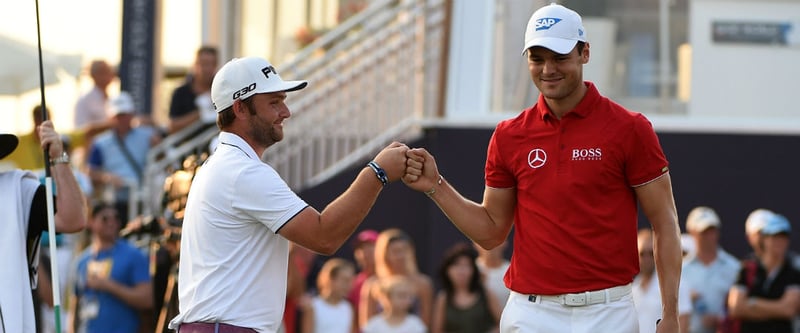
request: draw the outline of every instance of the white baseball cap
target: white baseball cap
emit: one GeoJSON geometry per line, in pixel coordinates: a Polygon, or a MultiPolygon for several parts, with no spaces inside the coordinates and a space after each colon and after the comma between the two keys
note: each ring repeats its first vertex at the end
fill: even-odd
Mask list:
{"type": "Polygon", "coordinates": [[[582,20],[579,14],[572,10],[555,3],[542,7],[533,13],[529,20],[525,33],[525,43],[522,53],[534,46],[540,46],[551,50],[559,54],[566,54],[570,52],[579,41],[586,42],[586,33],[582,24],[582,20]]]}
{"type": "Polygon", "coordinates": [[[686,226],[687,231],[694,232],[701,232],[711,227],[719,228],[721,224],[720,220],[716,212],[711,208],[703,206],[699,206],[691,210],[687,217],[686,226]]]}
{"type": "Polygon", "coordinates": [[[134,101],[132,97],[129,93],[125,91],[121,91],[118,96],[114,98],[111,102],[111,109],[113,115],[126,114],[132,114],[136,112],[136,109],[134,101]]]}
{"type": "Polygon", "coordinates": [[[245,57],[243,58],[235,58],[226,63],[215,75],[211,87],[211,97],[215,112],[219,112],[231,106],[236,99],[243,100],[255,94],[278,92],[287,92],[302,89],[307,86],[307,81],[284,81],[270,63],[265,59],[257,57],[245,57]]]}
{"type": "Polygon", "coordinates": [[[751,212],[748,216],[745,222],[745,230],[747,234],[752,234],[759,233],[764,227],[770,219],[772,219],[775,214],[773,211],[763,208],[759,208],[751,212]]]}

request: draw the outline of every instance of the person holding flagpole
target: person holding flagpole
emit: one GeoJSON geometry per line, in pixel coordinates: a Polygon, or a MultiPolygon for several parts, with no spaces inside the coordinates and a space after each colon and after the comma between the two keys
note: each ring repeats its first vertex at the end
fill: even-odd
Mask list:
{"type": "MultiPolygon", "coordinates": [[[[37,284],[37,275],[39,240],[42,232],[48,229],[47,199],[45,187],[32,172],[15,169],[0,173],[0,222],[0,255],[4,258],[0,270],[0,283],[3,287],[3,291],[0,295],[0,332],[36,332],[36,327],[31,289],[35,289],[37,284]]],[[[84,196],[69,165],[69,157],[64,150],[60,136],[54,129],[52,122],[48,120],[43,122],[37,129],[42,148],[45,148],[50,160],[50,170],[58,192],[56,196],[54,222],[56,231],[70,233],[82,230],[86,223],[86,209],[84,196]]],[[[19,140],[14,134],[0,134],[0,161],[16,149],[19,140]]]]}

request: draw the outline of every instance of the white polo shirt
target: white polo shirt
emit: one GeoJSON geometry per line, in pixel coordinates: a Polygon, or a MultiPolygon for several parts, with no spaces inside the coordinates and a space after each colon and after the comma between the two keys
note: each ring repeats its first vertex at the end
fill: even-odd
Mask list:
{"type": "MultiPolygon", "coordinates": [[[[659,280],[655,271],[652,279],[647,286],[643,288],[641,284],[641,277],[637,276],[634,280],[632,286],[632,295],[638,316],[640,333],[656,333],[656,321],[661,318],[662,310],[661,296],[659,286],[659,280]]],[[[689,314],[692,310],[692,305],[689,291],[682,278],[678,292],[678,304],[677,309],[679,315],[689,314]]]]}
{"type": "Polygon", "coordinates": [[[178,286],[179,300],[179,315],[171,321],[169,327],[175,330],[181,323],[200,322],[217,322],[255,329],[259,332],[276,332],[281,325],[286,295],[288,256],[288,241],[276,233],[279,229],[308,205],[291,190],[272,167],[262,161],[252,148],[238,135],[221,131],[217,149],[199,169],[192,183],[188,198],[182,231],[178,286]]]}
{"type": "Polygon", "coordinates": [[[708,265],[703,264],[696,256],[685,257],[682,268],[682,281],[686,281],[685,286],[692,292],[698,293],[700,297],[695,301],[695,305],[690,322],[690,333],[713,333],[713,330],[707,328],[702,325],[702,316],[706,314],[714,314],[720,316],[724,314],[728,291],[736,281],[741,266],[737,259],[722,249],[718,247],[716,259],[708,265]]]}

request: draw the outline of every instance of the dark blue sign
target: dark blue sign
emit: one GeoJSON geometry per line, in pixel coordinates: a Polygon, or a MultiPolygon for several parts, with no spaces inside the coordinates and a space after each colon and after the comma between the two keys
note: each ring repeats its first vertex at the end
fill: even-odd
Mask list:
{"type": "Polygon", "coordinates": [[[712,31],[712,41],[720,43],[739,43],[762,44],[789,45],[787,36],[792,27],[790,23],[766,22],[747,22],[723,21],[721,22],[713,22],[712,31]]]}
{"type": "Polygon", "coordinates": [[[129,92],[132,96],[139,112],[145,115],[151,115],[155,45],[155,20],[156,0],[123,0],[121,61],[119,71],[121,90],[129,92]]]}

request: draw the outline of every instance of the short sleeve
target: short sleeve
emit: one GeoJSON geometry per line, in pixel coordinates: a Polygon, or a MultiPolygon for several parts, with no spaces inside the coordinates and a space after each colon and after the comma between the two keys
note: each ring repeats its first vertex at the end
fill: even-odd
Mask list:
{"type": "Polygon", "coordinates": [[[625,165],[625,175],[629,184],[634,187],[646,184],[660,177],[668,171],[668,163],[662,149],[657,136],[650,122],[642,114],[637,114],[633,122],[632,137],[628,142],[628,146],[627,157],[625,165]]]}
{"type": "Polygon", "coordinates": [[[496,188],[510,188],[515,186],[516,182],[513,174],[508,168],[503,158],[500,143],[500,126],[498,126],[492,135],[487,150],[487,157],[485,167],[485,178],[486,186],[496,188]]]}
{"type": "Polygon", "coordinates": [[[265,164],[251,166],[242,171],[236,179],[237,199],[233,203],[233,208],[241,211],[263,224],[276,233],[282,226],[309,205],[296,195],[272,168],[265,164]]]}

